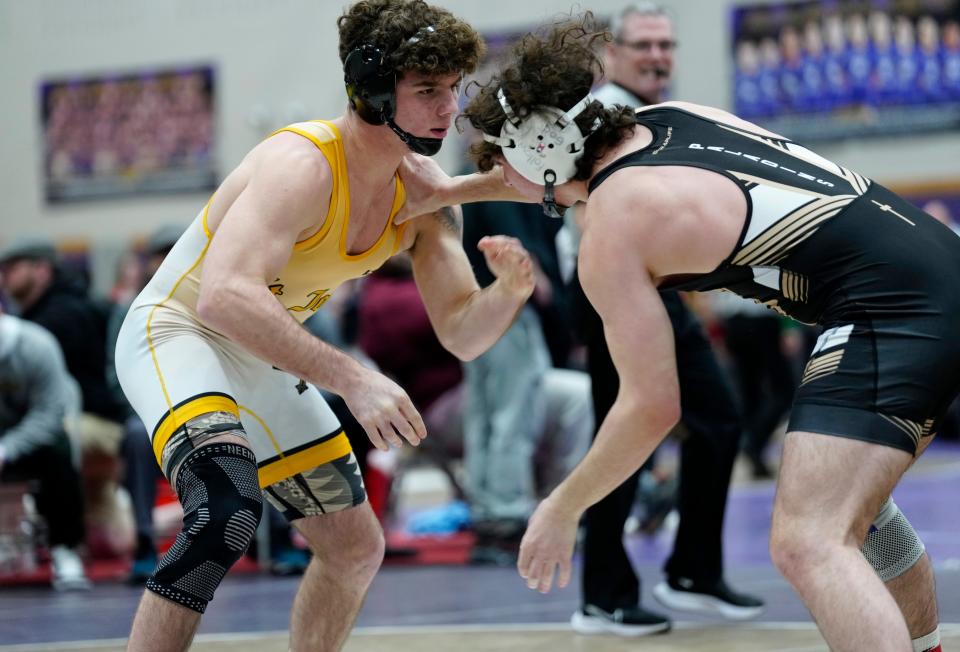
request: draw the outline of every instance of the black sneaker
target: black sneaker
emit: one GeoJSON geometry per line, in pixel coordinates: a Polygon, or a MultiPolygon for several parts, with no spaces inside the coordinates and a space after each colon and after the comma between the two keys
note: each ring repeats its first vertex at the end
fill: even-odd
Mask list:
{"type": "Polygon", "coordinates": [[[653,595],[661,604],[671,609],[709,615],[718,615],[730,620],[747,620],[758,616],[764,609],[764,602],[758,598],[748,595],[735,592],[721,579],[711,585],[699,584],[688,578],[680,577],[659,583],[653,590],[653,595]]]}
{"type": "Polygon", "coordinates": [[[611,633],[623,636],[639,636],[667,632],[671,627],[671,622],[667,617],[646,610],[638,606],[624,609],[616,609],[612,612],[607,612],[593,605],[585,605],[582,609],[575,612],[571,618],[571,626],[577,633],[584,634],[611,633]]]}

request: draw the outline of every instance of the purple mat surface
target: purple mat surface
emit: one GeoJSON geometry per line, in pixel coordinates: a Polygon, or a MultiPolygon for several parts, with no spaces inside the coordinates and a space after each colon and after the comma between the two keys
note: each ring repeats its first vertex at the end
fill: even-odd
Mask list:
{"type": "MultiPolygon", "coordinates": [[[[512,568],[458,566],[454,567],[385,567],[375,581],[357,625],[362,626],[402,626],[406,625],[565,622],[580,603],[577,584],[544,597],[527,589],[512,568]]],[[[0,591],[0,645],[117,638],[125,637],[142,590],[115,583],[98,585],[89,593],[60,594],[45,588],[11,588],[0,591]]],[[[922,536],[936,568],[942,622],[960,624],[960,445],[936,442],[902,481],[894,497],[922,536]]],[[[726,577],[735,588],[762,596],[769,605],[760,620],[771,622],[810,622],[809,614],[771,565],[767,548],[774,483],[736,485],[731,491],[725,530],[726,577]]],[[[200,631],[211,633],[285,631],[298,579],[255,575],[227,577],[204,618],[200,631]]],[[[672,533],[662,532],[653,538],[628,537],[627,545],[643,581],[644,605],[657,607],[648,592],[661,576],[660,568],[672,546],[672,533]]],[[[674,613],[672,617],[682,621],[705,621],[709,619],[674,613]]]]}

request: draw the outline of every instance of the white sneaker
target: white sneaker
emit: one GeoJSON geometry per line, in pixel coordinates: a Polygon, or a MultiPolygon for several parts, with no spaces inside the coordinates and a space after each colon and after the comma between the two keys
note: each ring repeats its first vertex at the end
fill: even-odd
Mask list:
{"type": "Polygon", "coordinates": [[[56,546],[51,549],[52,571],[52,585],[57,591],[89,590],[93,585],[85,574],[82,562],[78,554],[73,550],[65,546],[56,546]]]}

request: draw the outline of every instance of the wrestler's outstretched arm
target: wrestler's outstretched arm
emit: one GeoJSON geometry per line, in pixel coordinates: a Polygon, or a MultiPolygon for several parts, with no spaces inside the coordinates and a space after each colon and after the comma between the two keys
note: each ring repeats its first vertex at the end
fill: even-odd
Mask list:
{"type": "Polygon", "coordinates": [[[502,167],[497,166],[487,173],[475,173],[451,177],[445,173],[436,161],[427,157],[411,154],[404,158],[400,171],[407,195],[406,202],[393,221],[398,224],[421,215],[432,213],[444,207],[484,201],[514,201],[530,203],[534,200],[521,194],[513,188],[504,183],[502,167]]]}
{"type": "Polygon", "coordinates": [[[579,265],[581,285],[603,320],[606,340],[620,379],[619,393],[585,458],[534,512],[520,547],[518,570],[530,588],[546,593],[551,588],[555,570],[559,567],[559,586],[569,583],[577,526],[584,511],[612,491],[636,472],[679,419],[679,388],[671,323],[652,278],[644,243],[643,221],[630,211],[620,210],[618,205],[602,215],[595,205],[588,204],[588,229],[581,244],[579,265]]]}

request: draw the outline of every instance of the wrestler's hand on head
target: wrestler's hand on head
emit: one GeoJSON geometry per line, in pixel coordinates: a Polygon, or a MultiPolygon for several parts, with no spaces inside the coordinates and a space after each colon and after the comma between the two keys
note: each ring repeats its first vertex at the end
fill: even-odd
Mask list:
{"type": "Polygon", "coordinates": [[[406,202],[394,218],[394,223],[399,224],[420,215],[434,212],[448,205],[444,200],[444,190],[449,188],[452,179],[448,176],[434,159],[416,154],[410,153],[402,160],[399,171],[406,195],[406,202]]]}
{"type": "Polygon", "coordinates": [[[552,586],[555,572],[559,566],[557,586],[563,588],[569,583],[571,576],[571,564],[580,514],[568,510],[548,496],[535,510],[529,521],[527,529],[521,541],[517,566],[520,576],[526,580],[528,588],[545,593],[549,592],[552,586]]]}
{"type": "Polygon", "coordinates": [[[488,236],[481,239],[478,244],[478,249],[484,254],[487,265],[491,272],[508,290],[517,295],[525,298],[531,295],[536,285],[536,277],[534,265],[530,255],[516,238],[505,236],[488,236]]]}
{"type": "Polygon", "coordinates": [[[388,450],[390,446],[401,447],[404,439],[412,445],[417,446],[426,436],[426,429],[422,418],[405,391],[396,383],[380,373],[363,367],[356,378],[340,394],[353,415],[364,429],[373,445],[382,450],[388,450]]]}

